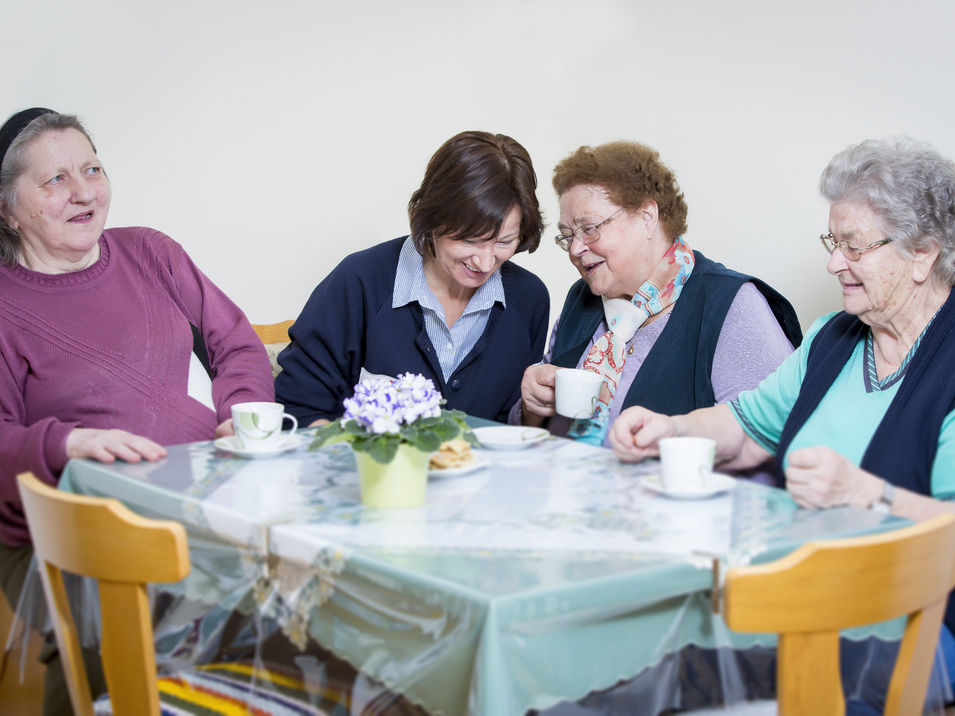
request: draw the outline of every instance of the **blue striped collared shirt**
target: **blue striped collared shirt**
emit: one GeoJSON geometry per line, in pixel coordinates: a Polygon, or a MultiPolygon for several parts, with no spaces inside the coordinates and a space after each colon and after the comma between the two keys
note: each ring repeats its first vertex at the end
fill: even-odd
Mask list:
{"type": "Polygon", "coordinates": [[[436,351],[444,379],[448,379],[477,343],[484,331],[493,306],[496,300],[506,307],[500,270],[494,272],[486,282],[476,290],[461,316],[450,329],[447,325],[443,306],[428,286],[424,272],[423,260],[409,237],[404,243],[399,258],[394,285],[392,308],[399,308],[416,300],[422,309],[426,331],[436,351]]]}

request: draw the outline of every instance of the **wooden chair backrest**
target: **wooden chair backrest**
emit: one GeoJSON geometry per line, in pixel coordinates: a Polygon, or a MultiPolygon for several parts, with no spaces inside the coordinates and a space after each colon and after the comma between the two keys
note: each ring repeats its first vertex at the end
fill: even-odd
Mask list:
{"type": "Polygon", "coordinates": [[[61,492],[41,482],[30,472],[17,477],[74,711],[79,716],[93,716],[90,692],[61,570],[97,579],[101,606],[103,667],[115,714],[160,715],[153,636],[146,582],[178,582],[190,572],[185,529],[179,523],[150,520],[134,514],[116,500],[80,496],[61,492]]]}
{"type": "Polygon", "coordinates": [[[784,558],[768,564],[729,570],[724,587],[724,615],[727,625],[739,632],[779,632],[777,694],[779,714],[844,714],[845,705],[839,667],[839,629],[880,622],[909,615],[888,693],[885,711],[886,716],[921,713],[949,592],[955,587],[955,516],[943,515],[913,526],[866,537],[808,543],[784,558]]]}
{"type": "Polygon", "coordinates": [[[264,344],[277,343],[285,343],[290,342],[288,331],[294,322],[292,319],[278,323],[272,324],[252,324],[252,327],[260,339],[264,344]]]}

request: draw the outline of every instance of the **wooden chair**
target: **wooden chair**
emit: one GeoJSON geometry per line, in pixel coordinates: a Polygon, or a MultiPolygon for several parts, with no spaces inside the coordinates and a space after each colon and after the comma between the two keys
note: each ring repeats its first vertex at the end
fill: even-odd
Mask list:
{"type": "Polygon", "coordinates": [[[0,654],[0,713],[4,716],[36,716],[42,712],[43,686],[45,666],[37,660],[43,644],[43,637],[36,631],[29,628],[10,608],[5,599],[0,595],[0,653],[3,649],[11,629],[15,629],[14,647],[8,652],[0,654]],[[26,633],[26,654],[23,653],[24,633],[26,633]],[[21,684],[21,658],[23,662],[23,672],[21,684]]]}
{"type": "Polygon", "coordinates": [[[93,716],[93,707],[77,634],[64,585],[62,570],[98,579],[102,622],[102,660],[115,714],[147,714],[156,716],[160,713],[152,626],[146,582],[180,582],[190,570],[185,529],[179,523],[148,520],[129,511],[115,500],[77,496],[53,489],[28,472],[18,476],[20,492],[30,526],[34,548],[74,710],[79,716],[93,716]]]}
{"type": "Polygon", "coordinates": [[[292,319],[278,323],[272,324],[252,324],[253,329],[264,344],[281,343],[286,343],[290,342],[288,331],[294,322],[292,319]]]}
{"type": "MultiPolygon", "coordinates": [[[[293,713],[327,716],[325,711],[311,704],[312,698],[303,683],[282,675],[283,694],[253,685],[243,689],[248,706],[243,706],[238,697],[213,693],[207,686],[196,689],[176,677],[157,679],[152,625],[146,582],[178,582],[191,571],[185,530],[178,522],[149,520],[133,513],[116,500],[74,495],[51,488],[28,472],[18,476],[21,497],[30,527],[34,548],[75,715],[93,716],[93,707],[79,642],[64,586],[62,570],[98,579],[102,629],[102,660],[113,713],[119,716],[158,716],[167,691],[180,711],[203,713],[222,707],[226,712],[273,713],[293,713]]],[[[220,671],[246,668],[242,663],[198,665],[191,679],[202,679],[200,672],[215,673],[219,684],[229,677],[220,671]]],[[[276,681],[274,673],[264,668],[254,670],[263,681],[276,681]]]]}
{"type": "Polygon", "coordinates": [[[264,344],[270,363],[273,379],[283,370],[277,360],[278,356],[290,341],[288,330],[295,321],[290,320],[274,324],[252,324],[253,328],[264,344]]]}
{"type": "Polygon", "coordinates": [[[955,517],[946,514],[910,527],[866,537],[808,543],[786,557],[769,564],[732,569],[727,574],[724,591],[724,619],[733,630],[744,632],[779,632],[777,690],[779,712],[782,716],[844,714],[845,706],[839,666],[839,630],[909,615],[883,712],[889,716],[921,713],[949,592],[955,587],[955,517]]]}

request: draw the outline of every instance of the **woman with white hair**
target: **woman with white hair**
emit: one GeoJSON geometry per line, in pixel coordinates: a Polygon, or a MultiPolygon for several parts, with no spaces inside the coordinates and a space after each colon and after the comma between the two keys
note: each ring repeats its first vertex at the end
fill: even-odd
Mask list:
{"type": "MultiPolygon", "coordinates": [[[[742,393],[732,402],[678,416],[663,416],[637,407],[623,413],[612,428],[611,441],[617,456],[628,462],[658,455],[658,441],[663,437],[686,435],[713,437],[717,442],[717,461],[726,469],[748,468],[775,460],[779,482],[802,507],[822,508],[851,504],[920,521],[955,508],[955,427],[955,298],[955,164],[924,143],[905,138],[886,141],[867,141],[836,154],[821,177],[821,192],[830,202],[829,232],[820,239],[830,256],[827,269],[841,284],[845,310],[818,318],[800,348],[754,390],[742,393]]],[[[955,664],[955,604],[950,596],[941,639],[951,675],[955,664]]]]}

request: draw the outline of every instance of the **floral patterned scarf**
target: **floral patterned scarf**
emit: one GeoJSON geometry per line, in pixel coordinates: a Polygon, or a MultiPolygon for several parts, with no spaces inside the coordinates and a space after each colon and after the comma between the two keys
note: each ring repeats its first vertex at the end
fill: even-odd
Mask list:
{"type": "Polygon", "coordinates": [[[603,376],[604,381],[593,416],[588,419],[576,419],[572,422],[568,436],[590,444],[602,445],[609,426],[609,416],[620,376],[625,365],[627,344],[650,317],[659,314],[677,300],[694,267],[695,261],[692,249],[678,236],[659,264],[630,301],[623,299],[603,299],[605,319],[609,330],[594,343],[581,367],[603,376]]]}

